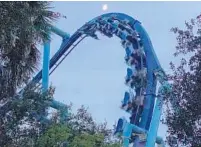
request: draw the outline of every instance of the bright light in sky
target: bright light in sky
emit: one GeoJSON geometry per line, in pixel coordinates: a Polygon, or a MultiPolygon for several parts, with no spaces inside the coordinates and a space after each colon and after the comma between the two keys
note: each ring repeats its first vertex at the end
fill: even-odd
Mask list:
{"type": "Polygon", "coordinates": [[[105,11],[108,9],[108,5],[106,4],[105,3],[102,7],[102,10],[105,11]]]}

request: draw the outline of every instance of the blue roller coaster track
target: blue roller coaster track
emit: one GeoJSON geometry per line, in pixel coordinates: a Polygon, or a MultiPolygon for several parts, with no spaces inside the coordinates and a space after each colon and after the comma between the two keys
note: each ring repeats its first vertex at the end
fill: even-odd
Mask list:
{"type": "MultiPolygon", "coordinates": [[[[109,13],[97,17],[86,23],[71,36],[56,27],[50,26],[51,32],[55,33],[63,38],[60,48],[50,60],[50,41],[46,41],[44,44],[44,49],[43,68],[33,79],[30,83],[31,84],[35,83],[38,88],[41,84],[44,91],[48,90],[49,76],[84,38],[89,37],[93,37],[94,39],[98,39],[96,32],[98,31],[110,38],[115,35],[121,39],[121,43],[125,51],[125,62],[128,66],[127,70],[127,74],[125,78],[125,83],[128,87],[128,91],[126,91],[121,105],[121,109],[131,114],[130,121],[126,120],[123,116],[118,121],[114,135],[122,135],[123,147],[128,147],[130,143],[135,147],[154,147],[156,142],[161,147],[165,146],[163,139],[157,135],[162,108],[164,95],[171,90],[170,85],[169,85],[165,74],[158,60],[149,37],[147,33],[139,21],[125,14],[119,13],[109,13]],[[161,86],[157,89],[157,83],[161,86]]],[[[68,118],[68,112],[66,105],[55,100],[50,101],[50,106],[61,112],[61,117],[64,122],[68,118]]]]}

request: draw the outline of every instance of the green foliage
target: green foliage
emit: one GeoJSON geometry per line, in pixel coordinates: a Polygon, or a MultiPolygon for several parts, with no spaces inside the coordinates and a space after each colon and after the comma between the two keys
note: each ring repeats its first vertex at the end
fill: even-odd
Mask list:
{"type": "Polygon", "coordinates": [[[98,124],[94,122],[90,114],[88,113],[86,108],[82,106],[77,112],[76,114],[71,114],[68,121],[67,120],[66,124],[61,124],[57,121],[59,116],[58,114],[55,114],[52,118],[53,123],[49,128],[39,139],[37,146],[52,147],[60,146],[67,147],[65,146],[67,143],[68,147],[120,147],[120,143],[116,141],[111,139],[112,136],[111,131],[106,128],[106,123],[102,124],[98,124]]]}
{"type": "Polygon", "coordinates": [[[97,147],[102,145],[103,144],[104,136],[101,134],[96,134],[92,135],[84,133],[76,136],[75,136],[70,146],[79,147],[97,147]]]}
{"type": "Polygon", "coordinates": [[[26,141],[27,144],[31,139],[30,138],[36,139],[38,135],[40,135],[42,130],[44,126],[43,126],[39,123],[37,117],[35,116],[39,116],[43,114],[49,106],[47,102],[49,102],[50,101],[52,96],[49,93],[49,91],[46,95],[39,91],[40,92],[35,92],[33,89],[29,88],[30,89],[25,89],[25,91],[22,96],[17,96],[9,101],[4,105],[4,110],[3,108],[0,112],[1,116],[0,121],[1,122],[0,129],[0,145],[3,146],[21,146],[22,142],[24,145],[26,141]]]}
{"type": "Polygon", "coordinates": [[[53,125],[39,138],[36,146],[41,147],[60,147],[64,142],[68,140],[68,139],[71,135],[71,131],[70,128],[69,128],[65,125],[59,124],[55,124],[53,125]]]}
{"type": "Polygon", "coordinates": [[[177,43],[175,55],[176,57],[180,57],[181,61],[179,67],[171,63],[171,68],[174,73],[170,76],[173,80],[172,86],[173,86],[172,96],[168,99],[167,104],[168,109],[166,112],[167,117],[165,122],[168,126],[168,130],[169,134],[167,140],[170,146],[173,147],[187,146],[192,147],[201,147],[201,110],[201,96],[200,98],[201,92],[201,60],[201,27],[200,18],[196,19],[193,19],[189,22],[184,23],[186,27],[184,30],[177,28],[173,28],[172,30],[176,35],[177,43]]]}

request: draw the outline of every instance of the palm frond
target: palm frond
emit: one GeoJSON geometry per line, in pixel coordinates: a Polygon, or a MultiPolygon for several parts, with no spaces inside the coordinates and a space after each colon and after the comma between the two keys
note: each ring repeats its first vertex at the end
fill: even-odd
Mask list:
{"type": "MultiPolygon", "coordinates": [[[[10,86],[12,90],[11,96],[17,88],[19,86],[26,82],[27,80],[37,69],[40,57],[40,53],[36,46],[37,44],[42,42],[48,39],[50,39],[49,34],[49,27],[56,19],[52,13],[53,13],[50,9],[50,2],[40,1],[31,1],[26,2],[16,1],[9,2],[0,2],[0,14],[1,12],[0,21],[0,62],[5,63],[4,72],[5,72],[4,77],[0,76],[0,82],[8,87],[10,86]]],[[[1,93],[4,92],[0,90],[0,100],[1,98],[1,93]]]]}

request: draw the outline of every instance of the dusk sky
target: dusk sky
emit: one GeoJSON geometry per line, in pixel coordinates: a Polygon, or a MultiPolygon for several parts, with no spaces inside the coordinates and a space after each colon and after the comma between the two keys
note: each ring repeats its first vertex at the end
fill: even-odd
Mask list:
{"type": "MultiPolygon", "coordinates": [[[[120,43],[120,39],[116,37],[110,38],[100,36],[100,40],[98,41],[91,38],[86,39],[78,45],[75,49],[65,60],[52,75],[50,79],[51,84],[56,87],[55,99],[68,104],[71,102],[74,104],[73,108],[73,112],[82,105],[89,107],[89,111],[97,122],[107,121],[110,128],[120,116],[129,116],[119,108],[125,91],[127,88],[124,84],[124,78],[126,74],[126,70],[127,66],[124,62],[124,58],[125,52],[120,43]]],[[[184,23],[200,14],[201,6],[201,2],[53,2],[54,11],[59,12],[67,16],[67,19],[60,19],[55,25],[59,28],[71,34],[72,34],[85,23],[99,15],[110,12],[119,12],[127,14],[140,21],[150,36],[155,51],[162,66],[166,72],[170,72],[169,65],[169,61],[176,61],[173,56],[175,49],[176,42],[175,35],[169,31],[173,27],[179,27],[184,28],[184,23]],[[103,3],[108,5],[108,10],[103,12],[102,8],[103,3]]],[[[56,35],[52,36],[53,40],[51,46],[51,56],[58,50],[61,43],[61,38],[56,35]]],[[[164,125],[160,125],[158,135],[165,137],[166,133],[166,128],[164,125]]]]}

